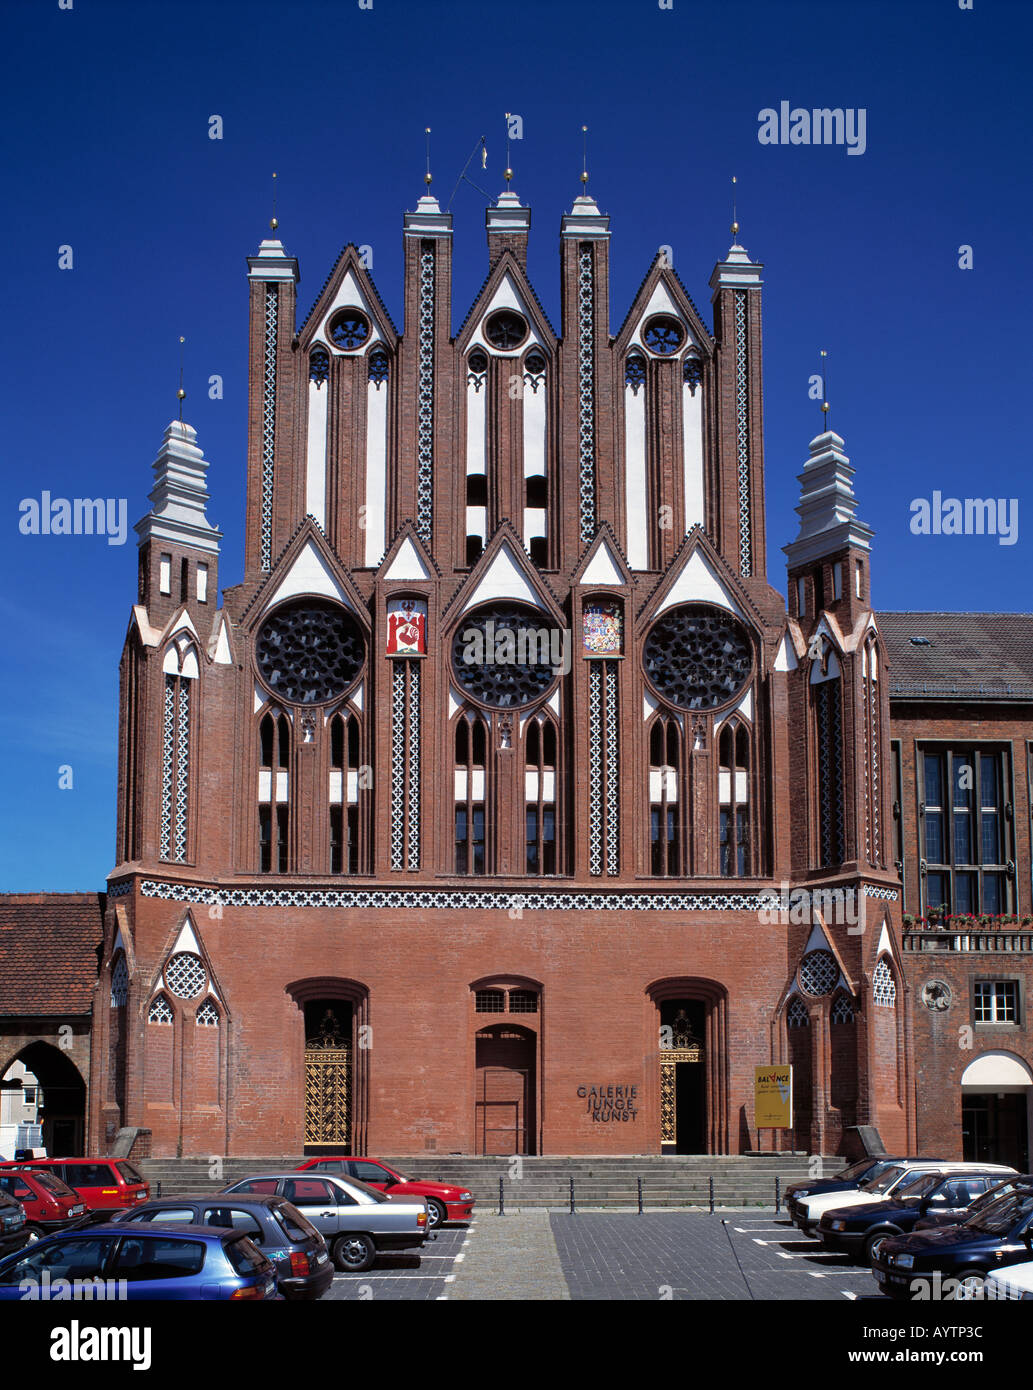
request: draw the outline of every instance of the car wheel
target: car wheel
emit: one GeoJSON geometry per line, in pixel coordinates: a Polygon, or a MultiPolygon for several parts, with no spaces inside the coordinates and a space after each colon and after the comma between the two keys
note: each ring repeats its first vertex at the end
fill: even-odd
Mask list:
{"type": "Polygon", "coordinates": [[[38,1227],[28,1223],[24,1228],[27,1237],[26,1242],[27,1245],[36,1242],[42,1238],[43,1234],[42,1230],[38,1227]]]}
{"type": "Polygon", "coordinates": [[[957,1286],[954,1297],[958,1301],[966,1301],[981,1300],[984,1292],[986,1275],[981,1269],[971,1268],[959,1273],[957,1277],[957,1286]]]}
{"type": "Polygon", "coordinates": [[[376,1247],[372,1238],[364,1234],[353,1233],[339,1237],[335,1242],[333,1248],[333,1257],[336,1268],[342,1272],[362,1272],[368,1270],[374,1262],[376,1255],[376,1247]]]}
{"type": "Polygon", "coordinates": [[[432,1230],[442,1225],[447,1220],[447,1207],[437,1199],[427,1196],[426,1200],[428,1208],[428,1227],[432,1230]]]}
{"type": "Polygon", "coordinates": [[[879,1249],[883,1241],[887,1239],[891,1234],[897,1234],[884,1231],[880,1231],[869,1236],[865,1243],[865,1258],[869,1266],[873,1264],[879,1249]]]}

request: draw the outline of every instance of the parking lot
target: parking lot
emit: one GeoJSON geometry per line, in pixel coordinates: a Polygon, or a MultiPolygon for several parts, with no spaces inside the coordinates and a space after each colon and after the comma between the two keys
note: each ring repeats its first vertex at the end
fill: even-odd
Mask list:
{"type": "Polygon", "coordinates": [[[373,1267],[364,1273],[349,1274],[335,1273],[333,1282],[321,1301],[336,1300],[360,1301],[377,1300],[410,1301],[427,1301],[447,1298],[458,1268],[462,1266],[470,1233],[466,1226],[446,1225],[439,1228],[435,1239],[427,1242],[421,1253],[407,1252],[379,1255],[373,1267]]]}
{"type": "Polygon", "coordinates": [[[883,1300],[869,1270],[851,1262],[848,1256],[825,1253],[819,1241],[807,1239],[782,1216],[770,1211],[728,1212],[724,1216],[693,1212],[566,1212],[527,1210],[500,1217],[490,1210],[480,1212],[470,1226],[445,1225],[422,1254],[381,1255],[372,1270],[361,1274],[337,1274],[323,1300],[379,1300],[406,1301],[553,1298],[584,1300],[808,1301],[883,1300]],[[528,1251],[538,1263],[529,1269],[528,1251]]]}

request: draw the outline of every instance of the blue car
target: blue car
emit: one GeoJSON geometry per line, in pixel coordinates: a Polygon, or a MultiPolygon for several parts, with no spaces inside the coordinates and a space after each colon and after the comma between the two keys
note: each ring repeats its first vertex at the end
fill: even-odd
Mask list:
{"type": "Polygon", "coordinates": [[[278,1298],[275,1267],[243,1231],[202,1225],[152,1222],[143,1231],[139,1225],[116,1223],[64,1231],[40,1240],[27,1249],[0,1261],[0,1301],[49,1301],[72,1299],[95,1301],[174,1300],[262,1300],[278,1298]]]}

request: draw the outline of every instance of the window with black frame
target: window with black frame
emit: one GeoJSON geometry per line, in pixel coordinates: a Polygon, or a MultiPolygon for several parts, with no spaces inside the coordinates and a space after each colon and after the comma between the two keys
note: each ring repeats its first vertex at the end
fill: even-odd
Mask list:
{"type": "Polygon", "coordinates": [[[919,751],[921,840],[924,865],[923,912],[937,914],[1001,914],[1009,910],[1008,764],[1006,748],[943,748],[924,746],[919,751]]]}

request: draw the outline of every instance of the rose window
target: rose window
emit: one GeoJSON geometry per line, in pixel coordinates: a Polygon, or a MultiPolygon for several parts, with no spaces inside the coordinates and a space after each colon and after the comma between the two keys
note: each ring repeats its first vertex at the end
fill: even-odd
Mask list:
{"type": "Polygon", "coordinates": [[[528,326],[522,315],[510,310],[500,310],[490,315],[484,324],[484,335],[489,344],[500,351],[509,351],[519,346],[527,336],[528,326]]]}
{"type": "Polygon", "coordinates": [[[484,704],[500,708],[515,708],[536,702],[550,689],[560,671],[564,655],[563,633],[543,614],[534,610],[500,604],[479,610],[469,618],[460,622],[453,641],[452,661],[455,678],[462,689],[484,704]]]}
{"type": "Polygon", "coordinates": [[[284,701],[302,704],[327,703],[343,693],[356,681],[365,660],[365,643],[358,624],[348,611],[338,605],[319,599],[299,599],[276,609],[260,630],[256,645],[256,661],[262,681],[284,701]]]}
{"type": "Polygon", "coordinates": [[[190,999],[200,994],[206,983],[206,974],[201,958],[191,952],[179,952],[171,957],[164,971],[165,983],[170,992],[178,999],[190,999]]]}
{"type": "Polygon", "coordinates": [[[649,320],[645,326],[642,335],[643,341],[649,350],[659,355],[669,355],[677,351],[685,341],[685,330],[679,320],[669,315],[657,315],[649,320]]]}
{"type": "Polygon", "coordinates": [[[839,969],[831,952],[822,949],[809,952],[804,956],[799,969],[800,986],[809,994],[816,997],[826,996],[833,988],[839,979],[839,969]]]}
{"type": "Polygon", "coordinates": [[[742,691],[751,674],[753,662],[751,641],[745,627],[729,613],[702,605],[683,605],[662,616],[652,627],[644,645],[643,660],[645,673],[657,692],[673,705],[687,709],[713,709],[729,701],[742,691]]]}
{"type": "Polygon", "coordinates": [[[329,322],[329,335],[335,346],[343,350],[352,350],[362,345],[367,339],[370,331],[369,322],[365,315],[356,309],[349,308],[338,311],[329,322]]]}

